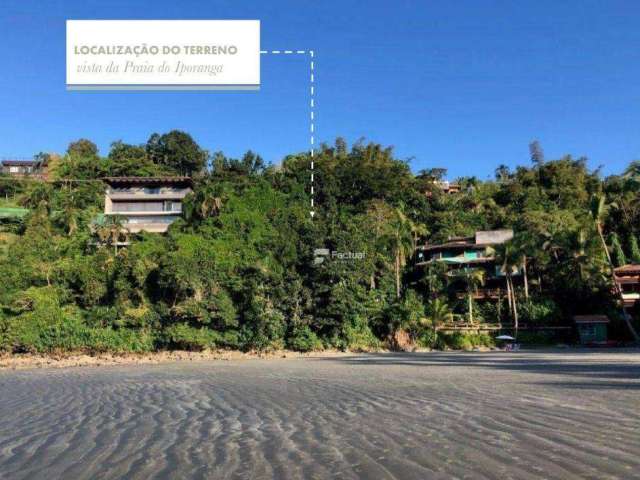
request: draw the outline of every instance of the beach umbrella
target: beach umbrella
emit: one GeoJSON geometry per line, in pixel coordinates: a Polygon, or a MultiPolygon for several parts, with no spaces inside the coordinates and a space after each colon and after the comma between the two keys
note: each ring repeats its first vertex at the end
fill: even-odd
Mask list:
{"type": "Polygon", "coordinates": [[[497,340],[515,340],[515,338],[511,336],[507,335],[501,335],[496,337],[497,340]]]}

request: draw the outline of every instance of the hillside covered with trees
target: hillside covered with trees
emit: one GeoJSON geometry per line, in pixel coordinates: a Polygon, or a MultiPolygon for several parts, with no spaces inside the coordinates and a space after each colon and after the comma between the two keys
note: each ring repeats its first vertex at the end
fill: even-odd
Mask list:
{"type": "Polygon", "coordinates": [[[392,149],[373,143],[358,143],[350,147],[340,138],[315,154],[316,216],[309,216],[309,154],[291,154],[278,166],[267,165],[251,150],[238,160],[204,150],[186,133],[174,131],[163,135],[154,134],[143,146],[115,142],[104,158],[90,140],[74,141],[63,156],[49,156],[50,182],[0,177],[0,196],[5,205],[29,209],[27,216],[2,220],[0,239],[0,349],[13,352],[69,350],[112,351],[145,351],[163,348],[315,349],[326,348],[369,348],[392,342],[399,332],[419,346],[437,346],[459,342],[491,343],[489,338],[455,339],[436,334],[435,327],[453,318],[465,318],[473,307],[475,321],[513,323],[513,311],[503,300],[478,304],[453,294],[448,277],[436,266],[416,270],[415,247],[426,242],[437,242],[487,229],[512,228],[516,237],[496,251],[498,264],[519,266],[526,260],[527,289],[516,283],[514,295],[520,322],[530,325],[570,325],[573,314],[604,313],[612,319],[612,334],[621,339],[631,339],[613,288],[611,264],[640,263],[640,162],[636,161],[618,175],[605,178],[588,168],[586,158],[546,159],[536,141],[531,145],[531,157],[513,171],[502,165],[495,170],[495,179],[459,178],[460,194],[446,195],[436,183],[446,172],[436,169],[413,174],[407,162],[395,158],[392,149]],[[135,234],[126,248],[117,246],[118,222],[95,223],[96,216],[103,211],[104,184],[99,179],[108,176],[192,175],[195,189],[184,202],[183,215],[166,234],[135,234]],[[344,252],[365,252],[364,259],[313,261],[315,248],[344,252]]]}

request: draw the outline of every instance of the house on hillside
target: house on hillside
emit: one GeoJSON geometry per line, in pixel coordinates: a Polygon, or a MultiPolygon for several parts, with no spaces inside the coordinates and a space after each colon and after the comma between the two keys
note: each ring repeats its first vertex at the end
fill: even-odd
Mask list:
{"type": "MultiPolygon", "coordinates": [[[[460,184],[454,182],[450,182],[445,180],[435,180],[431,183],[445,195],[454,194],[460,193],[461,189],[460,184]]],[[[429,198],[433,196],[432,190],[428,190],[423,193],[429,198]]]]}
{"type": "Polygon", "coordinates": [[[102,179],[106,184],[104,216],[117,216],[122,218],[124,228],[132,233],[144,231],[155,233],[163,233],[167,231],[170,224],[182,215],[182,202],[186,195],[192,191],[192,180],[188,177],[110,177],[102,179]]]}
{"type": "MultiPolygon", "coordinates": [[[[480,269],[484,271],[485,285],[478,289],[474,296],[477,300],[488,299],[495,299],[506,295],[505,274],[497,264],[491,247],[507,242],[512,239],[514,234],[512,229],[504,229],[488,231],[477,231],[473,236],[465,237],[454,237],[441,244],[427,244],[417,248],[416,256],[418,260],[416,268],[424,268],[431,264],[438,262],[446,265],[449,277],[455,277],[460,269],[480,269]]],[[[514,272],[518,276],[521,272],[514,272]]]]}
{"type": "Polygon", "coordinates": [[[48,172],[48,163],[46,159],[44,160],[2,160],[0,171],[3,174],[15,177],[32,177],[46,180],[48,172]]]}
{"type": "Polygon", "coordinates": [[[2,166],[1,172],[7,175],[19,177],[28,175],[33,174],[36,168],[37,162],[33,160],[3,160],[1,164],[2,166]]]}
{"type": "Polygon", "coordinates": [[[620,289],[625,308],[633,308],[636,304],[640,305],[640,265],[632,264],[628,264],[614,269],[616,283],[617,283],[620,289]]]}

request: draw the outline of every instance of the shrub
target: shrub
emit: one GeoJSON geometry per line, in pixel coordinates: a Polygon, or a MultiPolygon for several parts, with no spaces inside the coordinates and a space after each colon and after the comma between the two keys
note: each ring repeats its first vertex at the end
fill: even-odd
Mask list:
{"type": "Polygon", "coordinates": [[[524,301],[518,304],[518,312],[522,323],[525,323],[535,325],[552,323],[558,319],[560,315],[558,307],[554,301],[550,299],[533,299],[528,302],[524,301]]]}
{"type": "Polygon", "coordinates": [[[314,332],[306,325],[304,326],[296,327],[287,340],[287,344],[290,349],[303,352],[313,351],[322,349],[322,343],[314,332]]]}
{"type": "Polygon", "coordinates": [[[178,323],[165,328],[164,333],[164,339],[166,343],[170,348],[199,351],[210,348],[215,348],[220,340],[220,335],[216,332],[207,328],[200,327],[196,328],[184,323],[178,323]]]}
{"type": "Polygon", "coordinates": [[[7,344],[5,348],[12,351],[47,352],[58,350],[77,350],[83,345],[82,335],[84,326],[76,308],[71,306],[61,307],[61,299],[65,297],[65,293],[52,287],[32,287],[16,295],[12,303],[11,308],[14,314],[5,320],[4,335],[7,344]]]}
{"type": "Polygon", "coordinates": [[[155,324],[159,317],[153,309],[146,305],[141,305],[137,307],[130,307],[124,308],[120,317],[116,320],[115,325],[121,327],[125,327],[142,328],[152,326],[155,324]]]}
{"type": "Polygon", "coordinates": [[[454,332],[449,334],[445,333],[439,333],[436,346],[439,348],[443,348],[447,347],[456,350],[470,350],[477,347],[490,347],[494,346],[494,339],[490,335],[483,333],[454,332]]]}
{"type": "Polygon", "coordinates": [[[381,347],[380,346],[380,342],[374,335],[365,319],[358,319],[344,325],[342,331],[342,335],[340,341],[336,342],[340,348],[355,351],[365,351],[381,347]]]}
{"type": "Polygon", "coordinates": [[[94,328],[101,328],[116,325],[119,317],[117,308],[109,306],[97,306],[86,310],[84,317],[87,325],[94,328]]]}
{"type": "Polygon", "coordinates": [[[245,324],[242,329],[241,337],[245,348],[249,349],[264,350],[276,350],[284,348],[284,338],[286,331],[286,323],[285,318],[282,312],[274,306],[271,300],[262,295],[258,294],[253,297],[248,309],[245,313],[245,324]]]}
{"type": "Polygon", "coordinates": [[[417,335],[416,340],[417,345],[424,348],[436,348],[437,346],[438,335],[437,331],[433,329],[429,329],[425,328],[417,335]]]}
{"type": "Polygon", "coordinates": [[[141,353],[155,350],[156,340],[156,336],[151,332],[147,330],[117,329],[107,328],[94,328],[86,330],[85,344],[84,349],[94,353],[101,352],[124,353],[130,352],[141,353]]]}
{"type": "Polygon", "coordinates": [[[531,345],[548,345],[553,344],[557,342],[557,335],[552,332],[530,332],[526,331],[524,332],[519,332],[517,340],[519,343],[531,345]]]}

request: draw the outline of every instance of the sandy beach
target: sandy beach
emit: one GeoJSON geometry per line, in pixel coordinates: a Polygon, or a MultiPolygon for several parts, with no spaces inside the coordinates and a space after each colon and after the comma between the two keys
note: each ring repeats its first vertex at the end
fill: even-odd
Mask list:
{"type": "Polygon", "coordinates": [[[618,479],[640,478],[640,351],[540,351],[530,352],[367,354],[259,360],[195,361],[158,364],[0,371],[0,479],[172,479],[189,478],[284,479],[341,478],[410,479],[489,478],[618,479]]]}

